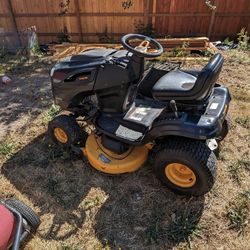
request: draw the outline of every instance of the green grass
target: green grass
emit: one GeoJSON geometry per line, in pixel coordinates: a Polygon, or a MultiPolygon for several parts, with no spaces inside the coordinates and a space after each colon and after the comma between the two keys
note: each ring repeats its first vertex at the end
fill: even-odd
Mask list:
{"type": "Polygon", "coordinates": [[[203,230],[205,226],[199,223],[200,215],[199,211],[194,211],[187,207],[177,211],[171,215],[171,219],[169,224],[167,226],[161,223],[163,219],[167,216],[165,211],[161,211],[157,210],[157,212],[152,216],[153,218],[149,226],[146,230],[146,234],[148,241],[152,244],[158,243],[158,241],[164,239],[168,238],[169,241],[173,243],[177,242],[187,244],[188,248],[192,247],[191,246],[191,241],[194,237],[198,237],[202,238],[203,230]]]}
{"type": "Polygon", "coordinates": [[[73,247],[75,246],[69,245],[62,245],[61,248],[61,250],[77,250],[77,248],[73,247]]]}
{"type": "Polygon", "coordinates": [[[223,42],[223,43],[227,45],[231,45],[235,42],[233,41],[231,41],[228,36],[223,42]]]}
{"type": "Polygon", "coordinates": [[[44,113],[42,121],[44,125],[45,124],[46,124],[54,118],[59,114],[61,110],[60,107],[53,104],[53,106],[52,104],[48,111],[44,113]]]}
{"type": "Polygon", "coordinates": [[[240,234],[244,233],[245,230],[249,222],[250,216],[250,189],[248,189],[239,194],[234,201],[229,204],[226,209],[227,209],[227,213],[226,215],[229,221],[229,228],[232,229],[236,230],[240,234]]]}
{"type": "Polygon", "coordinates": [[[250,48],[249,44],[250,36],[249,38],[248,33],[245,27],[244,27],[239,31],[241,32],[237,33],[238,39],[237,37],[238,41],[238,49],[241,51],[248,51],[250,48]]]}
{"type": "Polygon", "coordinates": [[[246,190],[245,189],[242,193],[241,191],[241,196],[249,200],[250,202],[250,189],[246,190]]]}
{"type": "Polygon", "coordinates": [[[148,242],[152,243],[150,244],[154,244],[156,243],[161,239],[166,237],[167,235],[167,230],[166,228],[162,226],[161,222],[165,216],[165,211],[161,210],[160,210],[155,213],[152,213],[152,220],[147,228],[145,232],[147,237],[148,242]]]}
{"type": "Polygon", "coordinates": [[[13,143],[7,142],[1,142],[0,145],[0,155],[7,159],[11,157],[13,155],[14,147],[13,143]]]}
{"type": "Polygon", "coordinates": [[[3,68],[4,67],[0,65],[0,75],[4,75],[5,73],[5,69],[3,68]]]}
{"type": "Polygon", "coordinates": [[[184,241],[188,243],[189,244],[193,237],[202,237],[202,231],[205,227],[198,223],[197,218],[200,218],[197,214],[190,210],[183,212],[180,216],[176,217],[168,231],[168,235],[175,243],[175,241],[179,242],[184,241]]]}
{"type": "Polygon", "coordinates": [[[236,118],[235,121],[236,123],[245,128],[248,129],[250,128],[250,121],[248,116],[244,117],[246,116],[240,116],[236,118]]]}
{"type": "Polygon", "coordinates": [[[246,170],[250,171],[250,161],[249,161],[245,159],[238,159],[235,161],[230,165],[228,170],[231,177],[234,180],[239,184],[241,183],[241,180],[244,174],[244,170],[246,170]]]}
{"type": "Polygon", "coordinates": [[[182,46],[179,47],[175,47],[173,50],[174,56],[179,57],[184,57],[190,54],[191,53],[185,50],[185,49],[189,47],[189,44],[187,42],[183,42],[182,46]]]}
{"type": "Polygon", "coordinates": [[[55,116],[59,114],[60,110],[60,107],[55,105],[52,105],[50,109],[49,108],[47,115],[48,113],[48,117],[52,120],[55,116]]]}
{"type": "Polygon", "coordinates": [[[230,55],[229,59],[229,63],[238,64],[249,65],[250,61],[250,57],[249,57],[248,53],[241,51],[237,49],[233,49],[235,50],[229,50],[228,53],[229,57],[230,55]]]}
{"type": "Polygon", "coordinates": [[[97,196],[93,198],[88,200],[85,202],[84,206],[86,210],[90,210],[90,209],[95,207],[99,205],[100,203],[100,198],[97,196]]]}

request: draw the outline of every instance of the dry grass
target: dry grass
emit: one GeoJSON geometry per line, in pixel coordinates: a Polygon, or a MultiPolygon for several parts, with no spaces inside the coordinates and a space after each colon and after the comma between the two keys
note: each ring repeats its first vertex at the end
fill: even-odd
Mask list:
{"type": "MultiPolygon", "coordinates": [[[[0,184],[0,198],[15,196],[30,205],[40,216],[42,222],[37,233],[25,245],[24,249],[62,249],[66,250],[83,249],[249,249],[250,234],[249,225],[249,204],[247,199],[250,186],[249,177],[250,143],[249,121],[250,111],[250,65],[246,61],[250,54],[241,54],[236,57],[237,52],[226,52],[224,55],[226,59],[219,81],[229,87],[233,97],[229,111],[232,122],[232,127],[229,134],[221,146],[218,164],[218,174],[217,181],[211,192],[203,197],[189,199],[174,194],[160,184],[153,174],[149,163],[135,173],[118,176],[111,176],[100,173],[91,168],[87,162],[77,159],[68,152],[64,152],[53,146],[46,136],[47,122],[58,110],[52,106],[52,99],[48,71],[50,66],[46,61],[30,63],[25,62],[17,69],[12,65],[15,61],[4,62],[2,71],[7,70],[14,80],[11,86],[0,85],[1,102],[0,109],[1,114],[0,121],[0,163],[1,167],[0,184]],[[234,178],[239,175],[239,182],[234,178]]],[[[200,68],[206,62],[190,62],[184,67],[191,67],[200,68]]]]}

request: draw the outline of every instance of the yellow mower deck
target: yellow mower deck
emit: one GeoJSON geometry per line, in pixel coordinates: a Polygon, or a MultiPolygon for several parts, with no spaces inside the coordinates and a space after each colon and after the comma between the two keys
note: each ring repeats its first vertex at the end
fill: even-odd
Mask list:
{"type": "Polygon", "coordinates": [[[139,169],[147,159],[148,155],[148,148],[145,146],[133,147],[129,148],[125,153],[121,154],[117,154],[103,147],[100,140],[95,134],[91,134],[87,139],[86,143],[86,147],[82,149],[84,154],[88,159],[91,165],[98,170],[106,173],[113,174],[119,174],[124,173],[133,172],[139,169]]]}

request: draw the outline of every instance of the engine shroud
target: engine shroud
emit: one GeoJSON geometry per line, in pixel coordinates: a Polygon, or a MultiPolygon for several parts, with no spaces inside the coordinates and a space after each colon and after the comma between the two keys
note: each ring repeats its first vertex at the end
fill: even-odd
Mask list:
{"type": "Polygon", "coordinates": [[[53,95],[56,104],[60,106],[65,110],[76,112],[81,112],[83,100],[87,96],[96,95],[100,110],[111,113],[119,113],[123,112],[129,107],[129,103],[133,100],[134,86],[139,79],[144,69],[144,59],[133,56],[133,54],[125,50],[103,49],[93,49],[74,56],[68,57],[56,64],[51,71],[51,78],[53,95]]]}

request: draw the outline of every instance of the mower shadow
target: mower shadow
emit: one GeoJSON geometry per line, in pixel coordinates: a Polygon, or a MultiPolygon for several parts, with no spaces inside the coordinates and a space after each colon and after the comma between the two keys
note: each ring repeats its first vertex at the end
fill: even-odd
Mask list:
{"type": "Polygon", "coordinates": [[[111,249],[150,249],[154,248],[161,249],[170,249],[182,242],[187,242],[198,228],[198,223],[204,207],[204,197],[196,198],[188,198],[176,195],[161,185],[154,176],[148,164],[135,173],[116,176],[105,175],[93,169],[86,163],[50,144],[48,138],[43,134],[35,139],[14,155],[3,165],[1,172],[23,195],[27,196],[37,209],[42,221],[38,234],[42,238],[46,240],[66,240],[80,231],[84,232],[85,222],[91,220],[96,236],[104,246],[109,245],[111,249]]]}

